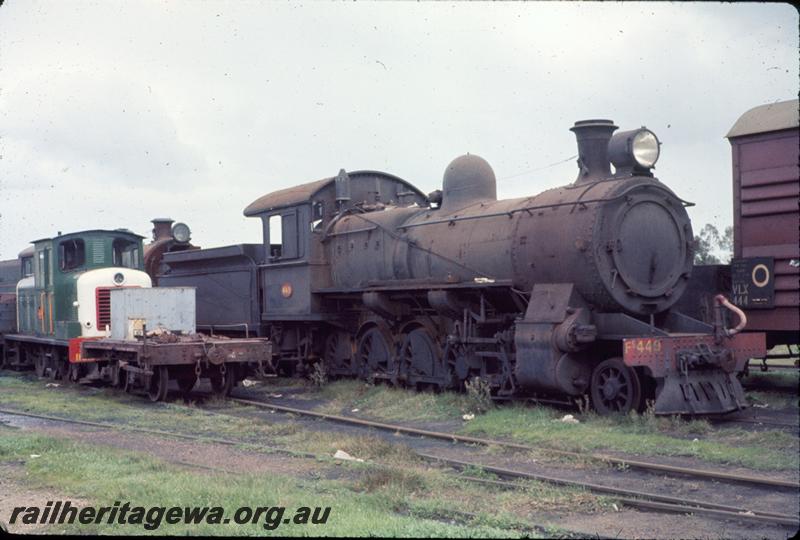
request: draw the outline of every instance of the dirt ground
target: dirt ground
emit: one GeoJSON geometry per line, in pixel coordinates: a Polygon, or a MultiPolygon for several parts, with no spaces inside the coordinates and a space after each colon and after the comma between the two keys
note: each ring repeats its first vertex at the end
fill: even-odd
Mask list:
{"type": "MultiPolygon", "coordinates": [[[[238,474],[275,473],[303,478],[336,477],[343,472],[341,468],[309,459],[244,450],[221,444],[174,440],[158,436],[139,433],[134,434],[46,421],[6,417],[0,419],[17,427],[52,436],[78,440],[84,443],[141,452],[181,466],[238,474]]],[[[789,538],[794,532],[784,528],[749,524],[737,521],[721,521],[700,516],[680,516],[619,508],[618,511],[590,514],[582,513],[532,514],[528,517],[533,522],[552,525],[590,537],[629,538],[789,538]]],[[[7,521],[12,507],[22,505],[43,505],[49,500],[70,499],[70,494],[58,493],[26,482],[23,463],[0,464],[0,521],[7,521]]],[[[623,484],[639,481],[645,491],[658,491],[668,481],[670,493],[674,489],[692,499],[711,500],[729,495],[727,503],[747,505],[747,493],[727,486],[697,486],[691,482],[646,475],[630,474],[629,470],[623,477],[616,476],[616,483],[623,484]],[[706,490],[717,490],[714,496],[706,490]]],[[[425,451],[459,459],[477,459],[478,449],[423,439],[399,436],[372,431],[373,435],[386,436],[395,442],[423,447],[425,451]]],[[[481,455],[481,460],[504,466],[535,471],[541,466],[552,474],[565,472],[553,470],[552,464],[541,464],[532,459],[527,461],[514,454],[501,453],[493,456],[481,455]]],[[[608,483],[614,480],[614,471],[599,469],[579,470],[571,471],[577,479],[608,483]]],[[[309,422],[306,429],[354,430],[354,434],[364,434],[354,428],[320,422],[309,422]]],[[[18,526],[11,526],[10,532],[59,532],[39,526],[25,526],[23,531],[18,526]]],[[[771,507],[775,512],[785,510],[771,507]]]]}
{"type": "Polygon", "coordinates": [[[0,463],[0,527],[4,527],[8,532],[22,534],[43,534],[47,533],[56,534],[61,532],[57,525],[23,524],[9,524],[9,520],[14,508],[22,506],[44,508],[48,501],[69,500],[74,506],[85,506],[89,501],[78,498],[43,487],[32,486],[26,477],[24,463],[0,463]]]}

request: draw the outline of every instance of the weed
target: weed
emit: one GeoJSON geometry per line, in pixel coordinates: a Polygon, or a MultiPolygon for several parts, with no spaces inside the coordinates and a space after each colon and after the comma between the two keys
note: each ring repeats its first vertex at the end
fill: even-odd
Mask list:
{"type": "Polygon", "coordinates": [[[489,382],[477,376],[465,382],[467,401],[472,410],[477,414],[482,414],[488,412],[494,405],[491,396],[491,391],[489,382]]]}
{"type": "Polygon", "coordinates": [[[655,399],[647,399],[645,402],[645,409],[642,413],[644,417],[651,418],[655,418],[655,399]]]}
{"type": "Polygon", "coordinates": [[[487,471],[483,468],[472,465],[469,465],[464,467],[461,471],[464,476],[486,479],[495,480],[497,479],[497,476],[493,473],[487,471]]]}
{"type": "Polygon", "coordinates": [[[590,399],[588,394],[584,394],[579,397],[575,399],[575,403],[578,408],[579,414],[583,415],[588,414],[592,410],[591,405],[590,399]]]}
{"type": "Polygon", "coordinates": [[[314,365],[309,377],[310,380],[315,387],[324,387],[328,382],[328,376],[326,368],[322,362],[318,362],[314,364],[314,365]]]}
{"type": "Polygon", "coordinates": [[[413,493],[417,493],[426,491],[426,483],[424,477],[415,471],[395,468],[368,469],[356,486],[362,490],[370,493],[382,490],[389,490],[394,496],[403,495],[407,496],[413,493]]]}
{"type": "Polygon", "coordinates": [[[797,410],[798,406],[798,398],[797,394],[789,394],[775,391],[771,389],[766,391],[749,390],[745,398],[752,404],[762,407],[766,406],[772,410],[791,409],[797,410]]]}

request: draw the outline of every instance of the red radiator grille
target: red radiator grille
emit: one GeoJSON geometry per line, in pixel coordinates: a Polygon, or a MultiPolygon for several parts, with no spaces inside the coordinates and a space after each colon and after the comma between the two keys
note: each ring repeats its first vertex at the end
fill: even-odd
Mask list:
{"type": "Polygon", "coordinates": [[[111,317],[111,308],[110,287],[98,287],[96,290],[96,311],[97,329],[101,331],[108,325],[110,329],[111,317]]]}

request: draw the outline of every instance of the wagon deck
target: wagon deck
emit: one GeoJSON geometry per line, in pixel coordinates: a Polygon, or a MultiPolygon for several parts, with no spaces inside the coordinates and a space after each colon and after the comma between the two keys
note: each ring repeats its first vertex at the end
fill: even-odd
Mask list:
{"type": "Polygon", "coordinates": [[[193,365],[207,362],[211,364],[261,362],[270,358],[271,348],[268,339],[262,338],[238,339],[197,338],[192,340],[182,340],[171,342],[152,340],[135,341],[106,339],[94,341],[86,341],[82,343],[81,361],[93,361],[99,357],[121,353],[134,354],[137,362],[150,365],[193,365]]]}

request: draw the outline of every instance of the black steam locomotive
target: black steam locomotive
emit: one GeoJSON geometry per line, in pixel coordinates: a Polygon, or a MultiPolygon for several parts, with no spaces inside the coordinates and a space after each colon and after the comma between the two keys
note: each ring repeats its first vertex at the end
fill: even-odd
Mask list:
{"type": "Polygon", "coordinates": [[[657,414],[725,413],[746,406],[737,376],[748,358],[764,353],[764,334],[736,334],[744,322],[727,329],[725,308],[736,309],[720,297],[713,326],[670,309],[683,294],[692,269],[692,230],[685,203],[651,174],[659,153],[659,139],[645,128],[617,133],[611,120],[587,120],[574,124],[579,150],[579,175],[573,183],[526,198],[497,200],[495,173],[486,161],[475,155],[460,156],[446,167],[442,190],[426,195],[405,180],[377,171],[340,172],[337,176],[268,194],[249,205],[243,213],[263,219],[264,245],[247,244],[164,254],[158,284],[197,286],[198,327],[217,332],[263,335],[273,340],[274,362],[285,371],[304,371],[320,361],[328,374],[387,380],[399,385],[456,388],[477,375],[489,384],[496,396],[588,395],[600,413],[639,411],[651,399],[657,414]]]}

